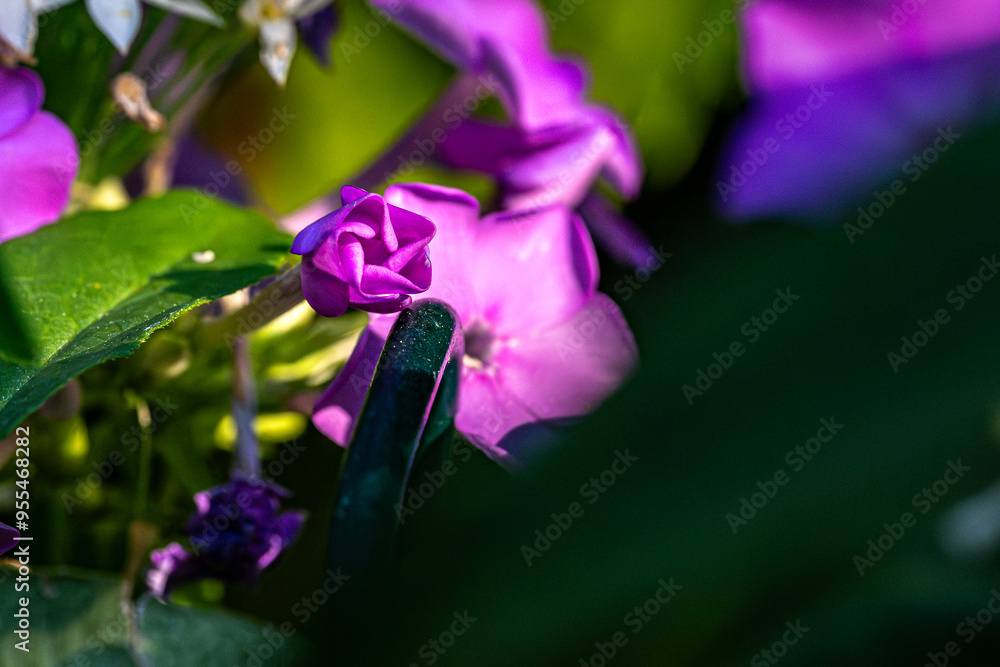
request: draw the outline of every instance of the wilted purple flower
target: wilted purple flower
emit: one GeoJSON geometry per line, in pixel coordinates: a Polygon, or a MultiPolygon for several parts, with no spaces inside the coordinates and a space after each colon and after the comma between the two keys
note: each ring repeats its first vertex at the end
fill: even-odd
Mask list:
{"type": "Polygon", "coordinates": [[[350,307],[378,313],[394,313],[406,308],[413,299],[408,295],[425,292],[431,284],[431,263],[427,246],[435,234],[435,225],[424,216],[387,203],[397,186],[392,186],[386,190],[386,198],[357,188],[344,187],[341,194],[344,205],[301,231],[292,244],[291,252],[302,255],[302,285],[306,299],[316,312],[327,317],[339,317],[350,307]]]}
{"type": "Polygon", "coordinates": [[[295,541],[305,520],[305,513],[297,511],[281,512],[281,502],[289,493],[281,487],[267,482],[236,477],[228,483],[197,493],[194,498],[197,509],[183,529],[190,537],[192,551],[188,551],[176,542],[151,553],[152,568],[147,573],[146,582],[152,594],[163,600],[178,586],[192,580],[208,577],[255,586],[260,575],[295,541]]]}
{"type": "Polygon", "coordinates": [[[716,188],[721,210],[737,219],[774,215],[826,215],[839,213],[843,204],[865,193],[871,184],[894,176],[903,177],[907,161],[931,148],[942,132],[954,135],[1000,104],[1000,12],[991,0],[943,0],[925,3],[910,2],[759,0],[750,4],[744,14],[744,78],[751,97],[751,108],[736,128],[721,161],[716,188]]]}
{"type": "MultiPolygon", "coordinates": [[[[593,245],[579,217],[561,205],[527,212],[491,214],[480,220],[478,202],[464,192],[437,186],[415,184],[390,188],[385,197],[391,204],[430,217],[439,228],[435,244],[435,281],[426,296],[448,302],[458,314],[465,333],[465,351],[455,424],[458,430],[497,461],[513,468],[539,455],[538,436],[551,423],[588,414],[610,395],[631,373],[638,359],[634,339],[616,303],[597,291],[598,265],[593,245]]],[[[394,316],[374,316],[348,362],[317,403],[313,419],[319,430],[343,446],[348,443],[386,337],[394,321],[394,316]]]]}
{"type": "Polygon", "coordinates": [[[20,535],[19,531],[12,527],[0,522],[0,554],[4,553],[13,547],[17,544],[17,539],[20,535]]]}
{"type": "Polygon", "coordinates": [[[29,233],[41,226],[56,221],[68,203],[79,160],[75,139],[69,129],[54,115],[40,110],[44,95],[41,79],[27,68],[7,69],[0,67],[0,242],[29,233]]]}

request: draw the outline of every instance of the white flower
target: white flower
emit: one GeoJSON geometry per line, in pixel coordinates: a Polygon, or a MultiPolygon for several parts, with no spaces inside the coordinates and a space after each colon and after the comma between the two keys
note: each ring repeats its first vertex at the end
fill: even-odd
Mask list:
{"type": "Polygon", "coordinates": [[[271,76],[280,86],[284,86],[286,81],[290,64],[296,48],[297,37],[295,20],[307,16],[331,4],[334,0],[247,0],[240,8],[239,13],[242,20],[249,25],[258,28],[261,42],[260,60],[271,76]]]}
{"type": "MultiPolygon", "coordinates": [[[[1,0],[0,5],[0,37],[20,53],[28,56],[32,54],[37,31],[37,15],[70,3],[75,0],[1,0]]],[[[87,10],[100,30],[104,33],[116,48],[123,53],[127,51],[139,30],[142,9],[139,0],[85,0],[87,10]]],[[[143,0],[148,4],[192,18],[221,26],[223,21],[200,0],[143,0]]]]}

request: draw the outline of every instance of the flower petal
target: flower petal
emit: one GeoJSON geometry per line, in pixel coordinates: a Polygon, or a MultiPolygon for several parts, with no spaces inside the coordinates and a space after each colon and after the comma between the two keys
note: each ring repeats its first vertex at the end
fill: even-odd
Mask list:
{"type": "Polygon", "coordinates": [[[297,22],[299,34],[306,46],[321,65],[328,66],[331,62],[330,52],[331,48],[331,41],[339,28],[339,16],[336,10],[331,4],[310,14],[300,17],[297,22]]]}
{"type": "Polygon", "coordinates": [[[464,368],[458,398],[458,406],[455,422],[456,428],[477,447],[495,461],[509,470],[519,469],[537,455],[542,443],[552,437],[549,428],[505,386],[501,380],[493,374],[479,370],[464,368]]]}
{"type": "Polygon", "coordinates": [[[138,32],[142,16],[142,10],[138,0],[86,0],[86,6],[92,18],[97,26],[121,53],[126,53],[138,32]]]}
{"type": "Polygon", "coordinates": [[[180,15],[185,16],[221,27],[225,22],[211,9],[200,0],[144,0],[148,4],[158,6],[166,10],[180,15]]]}
{"type": "Polygon", "coordinates": [[[0,67],[0,139],[19,128],[29,121],[40,108],[44,97],[44,89],[40,77],[32,70],[25,68],[9,69],[0,67]]]}
{"type": "Polygon", "coordinates": [[[373,4],[387,11],[399,23],[455,65],[480,76],[492,77],[498,85],[497,94],[521,126],[532,129],[574,118],[587,83],[583,68],[574,61],[556,58],[550,53],[547,36],[548,29],[541,9],[530,0],[394,0],[373,0],[373,4]]]}
{"type": "Polygon", "coordinates": [[[0,140],[0,242],[32,232],[40,226],[54,221],[59,217],[69,201],[70,188],[76,174],[79,160],[75,139],[67,127],[55,116],[46,112],[39,112],[25,125],[0,140]]]}
{"type": "Polygon", "coordinates": [[[615,391],[635,369],[638,359],[635,340],[619,308],[610,297],[598,292],[584,308],[566,322],[530,336],[519,337],[498,352],[494,362],[500,371],[498,376],[504,387],[539,418],[547,420],[579,417],[590,412],[615,391]]]}
{"type": "Polygon", "coordinates": [[[993,0],[951,0],[921,4],[919,11],[906,13],[904,22],[898,25],[893,13],[902,13],[898,3],[882,3],[865,0],[847,0],[839,2],[803,2],[799,0],[759,0],[746,9],[743,20],[747,56],[745,68],[746,79],[752,90],[776,90],[780,88],[836,79],[867,68],[888,66],[895,62],[932,59],[967,49],[982,47],[1000,38],[1000,14],[993,0]]]}
{"type": "Polygon", "coordinates": [[[363,331],[354,350],[345,365],[318,400],[314,408],[313,421],[318,430],[339,445],[347,446],[351,439],[356,421],[375,372],[377,363],[389,332],[395,320],[395,316],[373,316],[368,327],[363,331]]]}
{"type": "Polygon", "coordinates": [[[335,275],[325,260],[327,258],[321,258],[317,264],[316,258],[309,257],[302,261],[302,284],[304,296],[309,304],[317,313],[326,317],[338,317],[346,312],[349,305],[349,290],[347,282],[335,275]]]}
{"type": "Polygon", "coordinates": [[[726,216],[739,220],[770,216],[807,216],[823,221],[841,215],[852,203],[869,194],[881,180],[907,176],[901,171],[914,154],[938,142],[938,150],[955,142],[948,126],[962,129],[1000,107],[1000,43],[990,48],[928,61],[913,61],[882,70],[867,70],[829,84],[795,87],[759,97],[736,127],[720,160],[716,185],[718,204],[726,216]],[[763,151],[768,142],[778,150],[772,154],[763,151]],[[800,113],[797,128],[787,119],[800,113]]]}
{"type": "Polygon", "coordinates": [[[437,229],[430,249],[430,259],[433,265],[433,280],[430,287],[423,296],[443,300],[452,306],[462,321],[466,321],[476,310],[476,299],[470,267],[477,259],[473,256],[474,240],[479,223],[479,204],[477,200],[463,191],[440,186],[419,184],[401,184],[388,187],[384,196],[391,206],[406,210],[429,219],[437,229]]]}
{"type": "Polygon", "coordinates": [[[0,4],[0,37],[17,50],[25,54],[31,54],[37,32],[37,26],[35,13],[26,0],[6,0],[0,4]]]}
{"type": "Polygon", "coordinates": [[[358,221],[345,223],[346,218],[351,214],[355,207],[368,198],[377,198],[378,195],[365,193],[359,197],[352,199],[343,206],[317,220],[299,232],[292,244],[290,252],[294,254],[304,255],[315,250],[333,231],[339,234],[350,233],[360,238],[373,239],[377,232],[371,225],[364,221],[358,221]]]}
{"type": "Polygon", "coordinates": [[[618,264],[632,268],[649,268],[650,259],[654,259],[654,264],[659,261],[657,253],[641,229],[633,222],[626,217],[603,195],[591,191],[586,197],[578,209],[595,241],[618,264]]]}
{"type": "Polygon", "coordinates": [[[598,278],[597,258],[591,239],[579,217],[570,210],[560,206],[537,211],[494,214],[483,219],[478,229],[470,269],[479,301],[478,316],[490,325],[498,336],[524,335],[567,321],[589,302],[595,292],[598,278]]]}
{"type": "Polygon", "coordinates": [[[262,21],[259,29],[261,46],[260,60],[274,81],[282,88],[286,84],[292,58],[296,48],[296,31],[294,22],[289,17],[262,21]]]}

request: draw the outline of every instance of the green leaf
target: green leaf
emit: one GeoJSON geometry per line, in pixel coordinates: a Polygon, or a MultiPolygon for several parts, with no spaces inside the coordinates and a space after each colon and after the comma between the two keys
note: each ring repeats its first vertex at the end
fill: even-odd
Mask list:
{"type": "Polygon", "coordinates": [[[50,575],[36,571],[31,572],[27,591],[14,592],[17,570],[5,567],[0,573],[0,585],[6,592],[0,599],[0,633],[5,639],[0,645],[0,664],[28,667],[75,663],[68,658],[85,651],[94,661],[89,664],[132,665],[129,661],[104,662],[109,652],[125,648],[126,621],[119,604],[120,581],[113,578],[59,570],[50,575]],[[29,598],[29,653],[15,648],[15,643],[22,641],[15,633],[18,628],[18,619],[13,616],[21,609],[20,600],[23,596],[29,598]]]}
{"type": "Polygon", "coordinates": [[[130,354],[154,331],[194,306],[235,291],[272,274],[287,254],[289,239],[258,214],[239,210],[190,192],[175,192],[160,198],[139,201],[123,211],[84,213],[0,246],[0,265],[4,266],[12,299],[36,345],[32,361],[16,362],[0,360],[0,433],[6,434],[45,399],[83,370],[109,359],[130,354]],[[193,253],[214,252],[214,260],[205,264],[194,261],[193,253]]]}
{"type": "Polygon", "coordinates": [[[295,635],[298,629],[288,621],[277,628],[261,626],[251,620],[242,618],[220,611],[160,603],[148,597],[142,597],[137,606],[137,623],[139,627],[138,653],[151,665],[166,667],[197,665],[201,667],[228,667],[239,664],[265,664],[269,667],[286,667],[296,664],[305,664],[306,645],[295,635]]]}
{"type": "MultiPolygon", "coordinates": [[[[120,602],[121,580],[114,577],[61,568],[53,570],[32,572],[28,592],[0,596],[0,631],[5,639],[0,645],[0,664],[33,667],[92,665],[131,667],[138,664],[162,667],[197,665],[201,667],[230,667],[237,664],[249,664],[251,654],[270,667],[304,664],[308,649],[294,624],[286,623],[278,628],[264,627],[251,619],[237,617],[224,611],[163,604],[144,596],[138,602],[132,630],[120,602]],[[27,653],[16,648],[18,619],[13,616],[21,607],[18,599],[23,596],[29,597],[30,640],[27,653]]],[[[17,572],[12,567],[0,570],[0,585],[12,592],[17,572]]]]}

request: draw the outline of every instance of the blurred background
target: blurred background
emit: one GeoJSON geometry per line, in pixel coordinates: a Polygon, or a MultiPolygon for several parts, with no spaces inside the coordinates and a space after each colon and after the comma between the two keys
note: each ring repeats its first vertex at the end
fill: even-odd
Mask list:
{"type": "MultiPolygon", "coordinates": [[[[733,2],[546,0],[554,45],[585,57],[593,69],[593,96],[619,109],[634,126],[648,170],[644,191],[625,211],[670,258],[650,275],[623,268],[602,256],[601,288],[620,304],[637,338],[641,360],[639,374],[593,416],[571,430],[558,454],[516,479],[478,453],[456,459],[457,470],[405,521],[392,595],[368,611],[362,665],[857,665],[861,666],[996,665],[1000,644],[1000,280],[968,287],[1000,251],[999,123],[962,127],[961,139],[858,237],[844,230],[859,217],[849,209],[831,219],[737,225],[720,217],[714,204],[720,154],[747,102],[737,63],[741,32],[729,22],[694,57],[686,50],[733,2]],[[941,308],[949,315],[932,336],[921,333],[941,308]],[[475,621],[452,637],[456,615],[475,621]],[[787,312],[770,311],[787,294],[787,312]],[[580,505],[568,528],[562,515],[580,505]]],[[[224,480],[234,436],[227,425],[229,373],[225,350],[200,351],[186,340],[194,315],[154,335],[135,357],[99,365],[80,378],[82,409],[67,418],[51,406],[31,419],[35,441],[60,443],[37,455],[36,496],[45,507],[46,534],[37,536],[36,566],[72,566],[64,606],[36,630],[77,646],[96,664],[117,664],[116,639],[72,626],[70,617],[114,618],[115,574],[126,568],[140,462],[132,458],[93,494],[78,494],[78,482],[113,450],[135,421],[136,406],[171,399],[180,406],[151,434],[149,507],[140,518],[165,541],[178,538],[193,492],[224,480]],[[66,493],[83,501],[67,512],[66,493]]],[[[207,146],[242,163],[253,203],[274,216],[288,214],[353,175],[414,121],[450,80],[451,70],[409,37],[389,26],[349,59],[343,48],[373,17],[363,2],[345,1],[331,68],[323,70],[303,52],[294,61],[287,90],[278,90],[252,55],[230,75],[196,127],[207,146]],[[278,110],[295,117],[263,151],[239,150],[278,110]]],[[[255,591],[209,583],[185,589],[178,598],[197,609],[218,604],[277,627],[286,622],[318,648],[298,664],[338,663],[326,629],[298,604],[320,586],[325,535],[342,455],[301,413],[345,357],[364,317],[322,321],[294,312],[251,340],[259,375],[265,467],[311,517],[299,543],[255,591]]],[[[225,651],[213,643],[223,630],[186,619],[186,643],[214,647],[197,658],[204,664],[283,664],[260,655],[260,641],[236,634],[225,651]]],[[[407,177],[459,185],[488,198],[490,185],[480,177],[429,170],[407,177]]],[[[857,198],[865,206],[887,182],[872,182],[857,198]]],[[[5,637],[13,627],[5,612],[0,621],[5,637]]]]}

